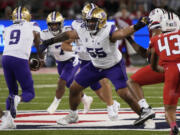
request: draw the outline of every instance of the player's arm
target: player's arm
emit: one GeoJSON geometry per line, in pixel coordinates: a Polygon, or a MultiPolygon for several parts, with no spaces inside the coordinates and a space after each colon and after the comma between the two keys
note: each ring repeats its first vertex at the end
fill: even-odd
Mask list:
{"type": "Polygon", "coordinates": [[[79,46],[75,45],[74,46],[70,44],[76,40],[69,39],[71,40],[67,40],[63,42],[61,46],[62,50],[67,51],[71,51],[72,53],[72,51],[77,53],[86,52],[85,48],[83,46],[79,46]]]}
{"type": "Polygon", "coordinates": [[[57,35],[56,37],[46,40],[44,40],[42,44],[46,47],[42,49],[46,50],[44,49],[48,47],[48,46],[58,42],[62,42],[70,39],[75,40],[75,39],[79,39],[79,37],[76,31],[74,30],[70,30],[72,31],[67,31],[57,35]]]}
{"type": "Polygon", "coordinates": [[[39,49],[39,46],[41,42],[40,37],[40,33],[35,31],[33,31],[34,39],[34,44],[36,48],[37,52],[37,53],[40,59],[41,58],[42,60],[43,56],[39,49]]]}
{"type": "Polygon", "coordinates": [[[129,36],[126,38],[127,40],[138,54],[140,54],[142,57],[147,58],[148,57],[147,50],[135,42],[131,36],[129,36]]]}
{"type": "Polygon", "coordinates": [[[69,40],[65,40],[67,41],[62,42],[61,47],[62,50],[66,51],[70,51],[70,52],[74,50],[72,48],[74,47],[70,44],[75,41],[71,39],[69,40]]]}
{"type": "Polygon", "coordinates": [[[144,17],[143,17],[139,19],[137,23],[137,24],[131,26],[121,29],[119,29],[113,32],[110,38],[111,41],[114,42],[116,41],[124,38],[131,35],[132,34],[136,31],[137,31],[145,26],[149,23],[148,20],[148,18],[144,17]]]}
{"type": "Polygon", "coordinates": [[[151,67],[154,71],[158,72],[162,72],[163,73],[164,72],[164,68],[158,65],[159,59],[159,57],[156,53],[154,48],[151,48],[151,67]]]}

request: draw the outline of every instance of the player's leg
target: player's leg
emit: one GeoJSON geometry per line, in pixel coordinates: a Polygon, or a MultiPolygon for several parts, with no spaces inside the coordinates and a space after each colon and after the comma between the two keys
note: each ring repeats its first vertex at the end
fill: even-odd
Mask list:
{"type": "Polygon", "coordinates": [[[167,121],[170,126],[171,130],[171,135],[177,135],[178,133],[178,125],[176,123],[176,111],[178,100],[180,93],[180,75],[179,71],[177,67],[177,65],[169,65],[167,69],[165,66],[165,83],[163,93],[163,98],[165,110],[165,114],[166,118],[167,121]]]}
{"type": "MultiPolygon", "coordinates": [[[[74,65],[74,61],[76,61],[76,58],[74,58],[69,62],[71,62],[72,68],[71,72],[69,67],[69,69],[67,68],[66,67],[67,71],[68,72],[64,72],[69,74],[65,75],[68,76],[67,81],[67,85],[65,85],[69,88],[73,81],[75,77],[75,76],[77,73],[80,67],[80,65],[78,64],[74,65]],[[68,73],[72,72],[71,73],[71,74],[68,73]]],[[[93,98],[91,96],[87,96],[84,92],[81,92],[81,102],[82,102],[84,106],[84,111],[82,112],[87,113],[90,109],[90,107],[93,101],[93,98]]],[[[65,76],[64,74],[63,76],[65,76]]]]}
{"type": "Polygon", "coordinates": [[[0,128],[3,129],[14,128],[16,127],[13,120],[12,115],[10,113],[10,109],[13,108],[9,100],[9,97],[11,97],[15,94],[18,93],[18,86],[16,82],[16,79],[14,73],[15,68],[14,67],[16,64],[14,58],[15,57],[7,56],[3,56],[2,59],[2,65],[4,73],[5,78],[9,91],[9,96],[6,101],[6,108],[7,112],[5,113],[0,113],[5,115],[2,116],[2,123],[0,128]]]}
{"type": "Polygon", "coordinates": [[[144,97],[143,91],[141,86],[146,85],[154,84],[159,83],[164,81],[164,75],[165,74],[161,73],[154,72],[151,68],[149,64],[148,66],[146,66],[137,71],[136,73],[132,75],[130,79],[128,81],[128,87],[133,94],[136,98],[141,108],[141,112],[142,112],[139,118],[135,121],[134,125],[140,125],[144,119],[145,118],[149,116],[147,115],[154,115],[154,111],[151,108],[146,101],[144,97]]]}
{"type": "Polygon", "coordinates": [[[22,89],[22,94],[20,95],[14,95],[16,96],[12,97],[12,101],[14,102],[14,106],[15,110],[17,110],[18,104],[21,102],[30,102],[35,96],[34,86],[33,86],[34,84],[31,73],[29,66],[28,60],[19,59],[15,60],[19,63],[13,68],[16,68],[15,73],[14,71],[17,80],[19,83],[22,89]]]}
{"type": "Polygon", "coordinates": [[[128,78],[127,77],[125,65],[123,60],[122,60],[112,68],[108,70],[106,70],[106,77],[111,80],[111,81],[115,87],[116,90],[118,95],[129,104],[129,105],[139,116],[140,112],[140,108],[138,104],[136,99],[133,97],[131,93],[127,87],[127,83],[126,83],[128,78]]]}
{"type": "Polygon", "coordinates": [[[112,89],[107,78],[103,78],[105,79],[100,80],[101,88],[101,90],[100,90],[102,94],[100,95],[104,95],[100,97],[106,102],[107,106],[109,106],[113,105],[114,101],[113,103],[112,93],[112,89]]]}
{"type": "Polygon", "coordinates": [[[62,96],[64,95],[65,89],[67,82],[67,80],[61,78],[61,73],[62,75],[63,70],[65,70],[65,65],[69,62],[63,62],[57,61],[57,70],[59,75],[59,79],[57,83],[57,86],[55,96],[53,101],[49,107],[47,108],[47,112],[51,114],[55,112],[58,107],[58,106],[61,101],[62,96]]]}
{"type": "Polygon", "coordinates": [[[105,79],[100,80],[101,88],[100,88],[96,90],[93,88],[96,88],[92,86],[94,85],[91,85],[91,89],[93,89],[102,101],[106,103],[107,105],[108,116],[110,120],[117,120],[118,118],[118,113],[120,106],[120,105],[117,101],[113,101],[112,95],[112,91],[111,87],[107,78],[103,78],[105,79]]]}
{"type": "Polygon", "coordinates": [[[73,82],[70,87],[70,92],[69,96],[70,108],[71,109],[69,114],[63,118],[58,120],[57,123],[63,125],[70,124],[68,123],[76,122],[78,119],[78,113],[77,108],[81,101],[81,97],[82,91],[87,87],[91,85],[89,84],[94,84],[94,83],[99,81],[101,79],[101,75],[97,70],[95,67],[93,67],[92,63],[87,64],[89,65],[84,66],[76,76],[74,81],[73,82]]]}

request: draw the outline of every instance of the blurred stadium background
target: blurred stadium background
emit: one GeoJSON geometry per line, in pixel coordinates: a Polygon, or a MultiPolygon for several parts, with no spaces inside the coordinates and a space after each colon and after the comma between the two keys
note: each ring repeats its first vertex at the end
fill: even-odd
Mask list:
{"type": "MultiPolygon", "coordinates": [[[[155,8],[158,7],[164,8],[168,10],[172,10],[177,13],[180,13],[180,0],[93,0],[95,1],[89,0],[25,0],[25,6],[31,11],[33,20],[37,21],[42,29],[46,29],[47,27],[45,19],[50,12],[55,10],[60,11],[65,18],[65,25],[70,25],[72,20],[79,18],[81,18],[81,10],[84,5],[88,2],[94,2],[99,6],[105,9],[108,15],[108,21],[114,21],[117,19],[121,19],[129,25],[135,23],[138,18],[142,16],[147,16],[150,11],[155,8]]],[[[35,82],[36,97],[33,101],[27,104],[23,103],[19,104],[19,110],[45,110],[49,105],[53,99],[55,94],[56,84],[58,77],[57,73],[53,74],[50,72],[47,74],[33,74],[34,84],[35,82]]],[[[52,134],[70,134],[74,135],[85,134],[105,134],[103,135],[110,134],[120,134],[124,135],[128,134],[141,135],[160,135],[158,134],[164,135],[169,133],[165,132],[153,132],[131,131],[127,132],[123,131],[108,131],[104,132],[100,131],[46,131],[26,131],[24,132],[14,132],[13,134],[52,134]]],[[[0,60],[2,54],[4,45],[2,36],[2,32],[4,28],[12,24],[11,20],[11,16],[12,10],[22,2],[19,0],[0,0],[0,60]]],[[[163,107],[162,96],[162,92],[163,84],[159,84],[157,85],[146,86],[142,88],[144,88],[145,96],[149,104],[153,107],[163,107]]],[[[146,60],[145,60],[132,51],[127,52],[126,41],[120,41],[119,49],[123,52],[127,67],[134,65],[138,66],[147,64],[146,60]]],[[[5,83],[4,76],[2,70],[0,70],[0,106],[5,110],[5,100],[8,95],[8,91],[7,87],[5,83]]],[[[134,37],[137,42],[145,48],[149,47],[148,46],[149,40],[149,34],[147,28],[145,28],[135,33],[134,37]]],[[[99,99],[89,88],[85,92],[89,95],[94,96],[94,101],[92,105],[92,109],[101,108],[106,108],[106,105],[102,102],[99,99]]],[[[68,90],[67,90],[59,107],[59,109],[69,109],[68,96],[68,90]]],[[[113,90],[113,98],[120,102],[122,108],[128,107],[126,103],[121,100],[113,90]]],[[[54,66],[53,59],[50,54],[49,61],[47,61],[46,66],[54,66]]],[[[12,132],[0,132],[1,135],[4,134],[12,134],[12,132]]],[[[32,54],[36,52],[33,47],[32,54]]],[[[129,77],[132,73],[128,73],[129,77]]],[[[82,105],[80,107],[82,110],[82,105]]]]}

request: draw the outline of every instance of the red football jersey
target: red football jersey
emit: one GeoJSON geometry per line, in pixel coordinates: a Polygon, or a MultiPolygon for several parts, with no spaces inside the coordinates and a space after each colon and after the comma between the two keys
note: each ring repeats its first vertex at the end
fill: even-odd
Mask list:
{"type": "Polygon", "coordinates": [[[175,31],[177,32],[173,32],[161,34],[157,36],[152,37],[151,40],[151,46],[155,48],[156,53],[158,54],[163,65],[168,63],[171,62],[176,62],[174,63],[180,62],[180,31],[175,31]]]}

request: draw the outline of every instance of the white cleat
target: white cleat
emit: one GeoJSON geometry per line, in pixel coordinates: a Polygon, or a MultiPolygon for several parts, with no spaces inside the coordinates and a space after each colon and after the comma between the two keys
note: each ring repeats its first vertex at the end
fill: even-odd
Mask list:
{"type": "Polygon", "coordinates": [[[144,129],[155,129],[156,125],[155,127],[155,123],[153,119],[147,119],[149,120],[145,121],[144,125],[144,129]]]}
{"type": "Polygon", "coordinates": [[[10,112],[5,112],[4,116],[3,114],[1,121],[2,119],[1,127],[0,125],[0,130],[7,129],[15,129],[16,128],[16,124],[15,126],[12,116],[11,117],[10,112]]]}
{"type": "Polygon", "coordinates": [[[83,101],[84,107],[84,109],[83,113],[88,113],[90,109],[91,105],[93,101],[93,98],[91,96],[87,96],[85,100],[83,101]]]}
{"type": "Polygon", "coordinates": [[[114,101],[113,108],[114,112],[118,115],[118,112],[120,108],[120,103],[115,100],[114,101]]]}
{"type": "Polygon", "coordinates": [[[113,106],[112,104],[112,106],[108,106],[107,108],[108,114],[109,119],[112,121],[116,121],[118,118],[118,114],[114,111],[113,106]]]}
{"type": "Polygon", "coordinates": [[[108,115],[108,116],[111,121],[115,121],[118,120],[118,112],[120,108],[120,103],[118,103],[118,102],[114,100],[114,104],[110,106],[107,107],[108,115]]]}
{"type": "Polygon", "coordinates": [[[61,100],[60,98],[59,100],[55,97],[53,101],[49,107],[48,107],[47,111],[49,114],[53,114],[57,109],[61,100]]]}
{"type": "Polygon", "coordinates": [[[77,111],[70,111],[68,115],[65,116],[65,117],[58,120],[57,119],[57,124],[61,125],[65,125],[78,122],[78,115],[77,111]]]}

